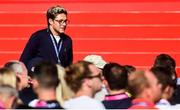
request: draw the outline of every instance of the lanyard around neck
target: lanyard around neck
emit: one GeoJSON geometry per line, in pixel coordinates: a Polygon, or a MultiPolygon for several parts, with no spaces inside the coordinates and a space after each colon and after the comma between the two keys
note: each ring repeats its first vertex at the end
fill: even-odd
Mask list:
{"type": "Polygon", "coordinates": [[[60,40],[57,44],[55,37],[54,38],[53,34],[50,34],[52,42],[53,42],[54,50],[55,48],[56,55],[58,59],[58,63],[62,64],[61,63],[59,56],[60,51],[62,47],[62,42],[63,42],[61,38],[60,40]]]}

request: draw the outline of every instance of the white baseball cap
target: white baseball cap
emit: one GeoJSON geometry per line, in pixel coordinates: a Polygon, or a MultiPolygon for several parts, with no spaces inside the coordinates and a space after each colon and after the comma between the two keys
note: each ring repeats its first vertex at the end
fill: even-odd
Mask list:
{"type": "Polygon", "coordinates": [[[83,60],[86,61],[93,63],[96,67],[103,69],[103,67],[106,66],[104,65],[108,63],[104,60],[103,59],[101,56],[97,55],[90,55],[86,56],[83,60]]]}

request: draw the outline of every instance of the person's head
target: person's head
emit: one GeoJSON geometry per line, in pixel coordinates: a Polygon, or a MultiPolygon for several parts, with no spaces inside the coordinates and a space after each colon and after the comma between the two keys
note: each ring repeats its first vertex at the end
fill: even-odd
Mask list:
{"type": "Polygon", "coordinates": [[[0,68],[0,85],[8,85],[14,88],[18,87],[17,86],[17,80],[16,76],[14,72],[7,68],[3,67],[4,68],[0,68]]]}
{"type": "Polygon", "coordinates": [[[125,89],[127,87],[128,77],[126,69],[125,70],[124,66],[122,66],[116,63],[108,63],[110,64],[106,64],[103,69],[103,75],[105,79],[105,83],[107,81],[108,84],[105,85],[108,85],[108,89],[113,90],[118,90],[125,89]]]}
{"type": "Polygon", "coordinates": [[[20,81],[19,85],[18,83],[19,87],[20,90],[28,86],[28,74],[27,69],[23,63],[19,61],[11,61],[7,62],[4,66],[4,67],[8,68],[13,71],[20,80],[20,81]]]}
{"type": "Polygon", "coordinates": [[[64,78],[65,74],[65,69],[61,66],[57,64],[56,66],[57,66],[58,73],[58,77],[61,83],[60,83],[56,89],[56,94],[57,100],[61,103],[59,104],[64,105],[64,101],[71,99],[74,95],[74,93],[69,87],[68,85],[67,87],[67,84],[64,78]]]}
{"type": "Polygon", "coordinates": [[[153,66],[154,67],[164,67],[170,69],[168,70],[172,72],[169,73],[173,73],[171,75],[174,81],[175,80],[176,80],[177,77],[175,67],[176,69],[176,62],[175,61],[170,55],[166,54],[162,54],[158,55],[155,59],[153,66]]]}
{"type": "Polygon", "coordinates": [[[131,73],[136,71],[136,68],[134,66],[130,65],[124,65],[124,66],[127,71],[128,75],[131,73]]]}
{"type": "Polygon", "coordinates": [[[152,72],[148,71],[137,71],[132,73],[131,73],[128,78],[128,88],[131,94],[136,98],[143,98],[150,101],[155,102],[159,101],[159,100],[161,97],[161,86],[158,81],[158,80],[152,72]]]}
{"type": "Polygon", "coordinates": [[[38,92],[38,90],[54,90],[54,92],[59,83],[58,75],[57,70],[57,68],[55,64],[50,62],[44,61],[42,62],[41,62],[35,66],[34,71],[32,74],[33,84],[33,90],[34,88],[35,92],[38,92]]]}
{"type": "Polygon", "coordinates": [[[93,63],[94,65],[100,69],[104,69],[103,68],[107,62],[101,57],[103,56],[97,55],[87,55],[86,58],[85,56],[83,60],[86,61],[93,63]]]}
{"type": "Polygon", "coordinates": [[[154,73],[154,74],[157,78],[159,82],[162,86],[162,98],[164,98],[168,100],[169,99],[170,99],[174,91],[174,88],[175,84],[171,76],[171,73],[168,73],[172,71],[170,71],[166,68],[162,67],[154,67],[152,68],[151,69],[152,73],[154,73]]]}
{"type": "Polygon", "coordinates": [[[18,96],[18,93],[16,89],[8,85],[0,85],[0,104],[1,102],[0,108],[2,106],[4,108],[10,108],[8,109],[12,108],[12,106],[15,100],[18,96]]]}
{"type": "Polygon", "coordinates": [[[174,69],[176,67],[176,63],[174,59],[169,55],[167,54],[161,54],[157,56],[156,57],[154,63],[153,67],[154,66],[172,66],[174,69]]]}
{"type": "Polygon", "coordinates": [[[92,94],[93,95],[100,90],[101,90],[102,85],[101,76],[101,71],[93,64],[89,62],[84,61],[80,61],[66,68],[66,70],[65,79],[69,87],[76,93],[80,91],[83,91],[85,89],[91,92],[92,94]]]}
{"type": "Polygon", "coordinates": [[[57,5],[57,6],[52,7],[48,9],[46,15],[48,24],[48,28],[49,26],[51,30],[52,29],[51,31],[53,31],[58,34],[63,33],[64,33],[65,30],[68,22],[67,15],[67,11],[66,9],[62,7],[57,5]]]}

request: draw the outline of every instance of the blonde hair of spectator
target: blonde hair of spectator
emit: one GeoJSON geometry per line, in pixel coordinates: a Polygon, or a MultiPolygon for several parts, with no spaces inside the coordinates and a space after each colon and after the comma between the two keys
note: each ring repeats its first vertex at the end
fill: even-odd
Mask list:
{"type": "Polygon", "coordinates": [[[65,70],[62,66],[58,65],[56,65],[57,67],[58,72],[58,76],[60,80],[60,82],[57,88],[56,89],[56,96],[58,101],[61,105],[62,107],[64,105],[64,101],[71,99],[74,95],[74,93],[69,87],[66,82],[64,78],[65,74],[65,70]]]}
{"type": "Polygon", "coordinates": [[[18,96],[18,91],[16,89],[9,85],[0,85],[0,97],[1,101],[3,101],[2,105],[3,103],[2,107],[3,105],[4,107],[9,109],[10,108],[16,108],[12,106],[14,105],[13,104],[17,101],[15,100],[18,96]]]}
{"type": "MultiPolygon", "coordinates": [[[[23,70],[22,65],[25,65],[23,63],[17,60],[11,60],[7,62],[10,63],[14,63],[12,67],[11,68],[15,73],[22,74],[23,70]]],[[[6,66],[6,65],[5,64],[5,66],[6,66]]]]}
{"type": "Polygon", "coordinates": [[[18,83],[18,87],[19,85],[18,89],[21,90],[24,88],[31,86],[28,84],[28,79],[30,79],[29,75],[28,77],[28,72],[26,67],[23,62],[21,62],[17,60],[11,60],[9,61],[8,62],[4,64],[4,68],[5,67],[11,70],[12,71],[16,74],[17,78],[19,78],[19,83],[17,80],[18,83]]]}
{"type": "Polygon", "coordinates": [[[17,81],[16,74],[12,71],[6,68],[0,68],[0,85],[8,85],[14,88],[18,87],[17,86],[17,81]]]}
{"type": "Polygon", "coordinates": [[[0,85],[0,94],[5,94],[3,95],[4,97],[3,96],[4,100],[6,98],[10,98],[8,97],[13,96],[18,97],[18,93],[16,89],[8,85],[0,85]]]}

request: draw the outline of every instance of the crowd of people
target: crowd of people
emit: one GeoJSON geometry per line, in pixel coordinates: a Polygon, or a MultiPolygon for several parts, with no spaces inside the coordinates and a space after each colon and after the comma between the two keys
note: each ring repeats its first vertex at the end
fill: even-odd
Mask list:
{"type": "Polygon", "coordinates": [[[29,73],[26,67],[22,62],[14,60],[7,62],[4,67],[0,68],[0,108],[29,109],[37,108],[41,109],[99,109],[103,110],[108,109],[172,109],[179,109],[180,96],[179,85],[177,84],[176,65],[175,61],[169,54],[159,54],[155,59],[154,63],[150,69],[144,70],[140,70],[136,68],[132,65],[122,65],[118,63],[114,62],[106,62],[101,56],[97,55],[89,55],[85,57],[85,58],[66,67],[65,68],[59,65],[49,61],[41,61],[40,63],[36,64],[33,71],[29,73]]]}
{"type": "Polygon", "coordinates": [[[49,8],[46,15],[47,19],[48,28],[35,32],[30,38],[21,56],[19,61],[15,60],[9,61],[0,68],[0,109],[11,109],[9,108],[18,109],[69,109],[96,109],[100,110],[111,109],[180,109],[180,87],[177,82],[176,63],[174,59],[169,54],[161,54],[156,57],[153,66],[146,70],[140,70],[133,65],[123,65],[118,62],[108,62],[103,59],[102,56],[96,55],[89,55],[77,62],[73,63],[73,58],[72,41],[70,37],[64,33],[68,22],[66,9],[60,6],[57,6],[49,8]]]}

